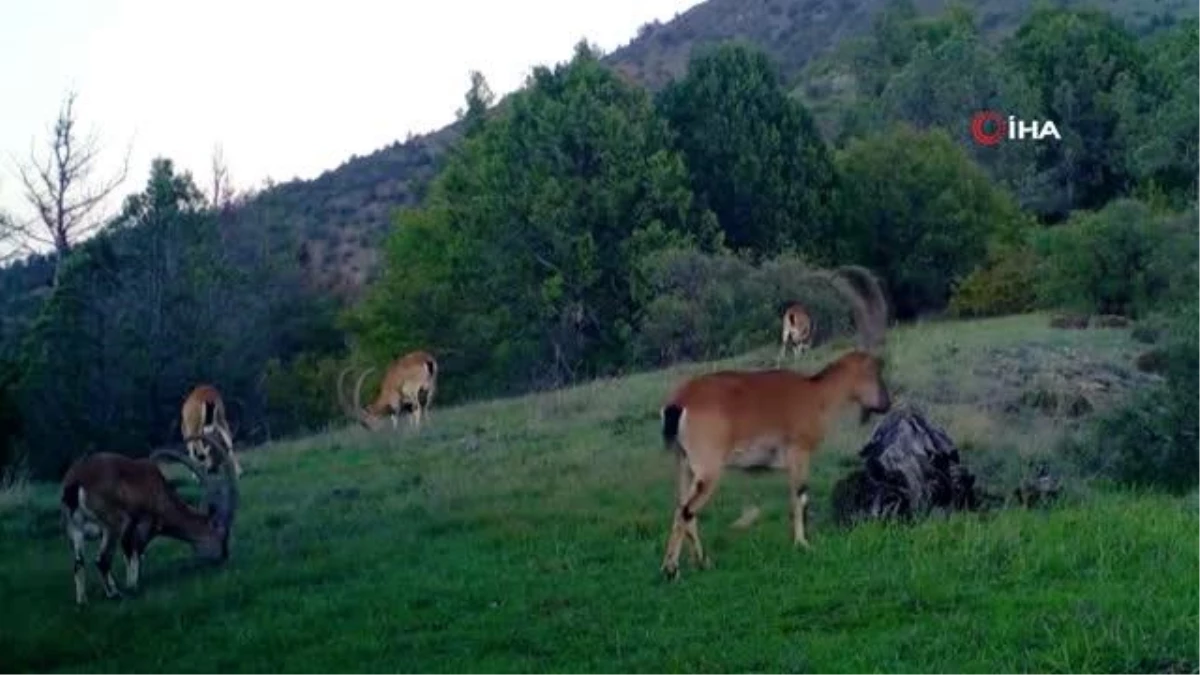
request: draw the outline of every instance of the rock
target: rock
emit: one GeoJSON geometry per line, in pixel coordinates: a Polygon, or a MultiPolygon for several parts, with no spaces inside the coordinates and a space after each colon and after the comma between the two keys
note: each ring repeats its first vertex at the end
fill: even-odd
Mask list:
{"type": "Polygon", "coordinates": [[[1052,328],[1075,329],[1085,329],[1089,326],[1090,317],[1086,314],[1079,314],[1064,313],[1055,316],[1051,318],[1050,324],[1052,328]]]}
{"type": "Polygon", "coordinates": [[[1161,349],[1152,349],[1142,353],[1136,359],[1135,364],[1139,371],[1150,373],[1162,373],[1166,371],[1167,359],[1165,350],[1161,349]]]}
{"type": "Polygon", "coordinates": [[[1145,344],[1153,344],[1157,342],[1162,338],[1163,330],[1160,326],[1149,325],[1140,323],[1132,329],[1131,335],[1135,341],[1145,344]]]}
{"type": "Polygon", "coordinates": [[[974,477],[961,463],[958,450],[945,432],[928,421],[922,413],[910,407],[893,409],[877,426],[869,442],[859,453],[862,465],[840,480],[834,487],[833,506],[836,521],[844,525],[871,519],[909,519],[926,515],[934,508],[949,510],[976,510],[979,506],[974,477]]]}

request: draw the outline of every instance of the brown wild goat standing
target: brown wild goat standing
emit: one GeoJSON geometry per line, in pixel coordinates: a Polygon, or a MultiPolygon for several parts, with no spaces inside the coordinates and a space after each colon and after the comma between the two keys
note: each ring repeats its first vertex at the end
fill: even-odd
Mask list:
{"type": "Polygon", "coordinates": [[[380,386],[375,400],[364,407],[361,403],[361,390],[364,380],[374,368],[369,368],[360,375],[355,386],[353,403],[347,400],[344,393],[344,379],[351,369],[346,369],[340,374],[338,382],[338,397],[339,403],[347,415],[369,429],[376,430],[381,427],[385,416],[391,416],[393,429],[397,428],[400,414],[408,409],[412,411],[411,425],[419,428],[430,407],[436,388],[438,366],[436,360],[429,352],[415,351],[393,362],[389,367],[380,386]]]}
{"type": "Polygon", "coordinates": [[[872,274],[860,268],[836,271],[838,282],[846,275],[859,324],[861,348],[845,354],[813,376],[784,370],[754,372],[724,371],[703,375],[685,382],[674,391],[661,409],[662,431],[666,447],[676,453],[678,474],[677,503],[661,569],[668,578],[677,577],[679,556],[685,539],[691,542],[696,563],[707,565],[696,522],[698,513],[713,495],[725,468],[784,470],[788,472],[794,545],[809,548],[806,530],[811,455],[816,452],[833,424],[843,411],[858,406],[864,424],[872,413],[888,412],[892,400],[882,377],[883,359],[872,352],[883,344],[887,308],[872,274]]]}
{"type": "Polygon", "coordinates": [[[216,472],[217,467],[214,459],[207,450],[207,445],[199,440],[202,434],[213,432],[221,435],[228,451],[227,458],[231,461],[238,476],[243,472],[233,449],[233,438],[227,419],[224,401],[216,388],[208,384],[202,384],[195,387],[184,401],[181,411],[181,432],[188,451],[192,458],[203,466],[211,473],[216,472]]]}
{"type": "MultiPolygon", "coordinates": [[[[77,460],[68,470],[62,481],[61,504],[66,532],[73,551],[76,603],[86,604],[85,573],[85,541],[99,536],[100,544],[96,564],[106,595],[111,598],[121,595],[112,575],[112,563],[117,542],[121,544],[126,563],[127,588],[137,590],[141,559],[149,543],[159,535],[189,542],[199,557],[224,562],[228,557],[228,543],[238,503],[237,477],[229,461],[220,461],[221,477],[212,476],[188,455],[172,450],[159,450],[146,459],[135,459],[112,453],[99,453],[77,460]],[[155,462],[160,459],[180,462],[195,474],[205,489],[205,509],[199,510],[184,501],[167,481],[155,462]]],[[[209,445],[211,453],[224,454],[229,450],[220,434],[208,431],[199,441],[209,445]]]]}
{"type": "Polygon", "coordinates": [[[792,350],[793,356],[798,353],[802,355],[811,345],[813,334],[813,319],[805,306],[799,303],[790,303],[783,314],[782,325],[781,347],[777,360],[777,365],[781,364],[788,350],[792,350]]]}

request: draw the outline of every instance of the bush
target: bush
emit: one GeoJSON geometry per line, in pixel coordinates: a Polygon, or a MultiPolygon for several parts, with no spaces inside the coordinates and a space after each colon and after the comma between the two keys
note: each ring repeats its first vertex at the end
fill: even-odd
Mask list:
{"type": "Polygon", "coordinates": [[[785,255],[755,266],[743,259],[727,253],[712,255],[689,249],[671,249],[648,256],[643,264],[646,281],[644,308],[641,312],[635,350],[639,362],[659,365],[682,360],[704,360],[724,357],[777,341],[780,317],[787,302],[802,301],[815,318],[815,341],[824,341],[834,336],[853,333],[854,327],[852,310],[847,300],[830,285],[816,276],[817,270],[795,256],[785,255]]]}
{"type": "Polygon", "coordinates": [[[1180,314],[1167,338],[1162,360],[1166,378],[1164,383],[1134,399],[1127,407],[1101,418],[1084,438],[1068,447],[1068,451],[1087,471],[1125,485],[1154,487],[1182,493],[1196,487],[1200,461],[1196,448],[1200,442],[1200,355],[1196,349],[1200,336],[1200,315],[1194,302],[1180,314]]]}
{"type": "Polygon", "coordinates": [[[946,308],[954,286],[986,260],[990,245],[1014,241],[1029,222],[1010,195],[994,185],[992,179],[942,130],[923,132],[901,125],[890,131],[851,141],[838,157],[842,179],[839,198],[842,223],[829,245],[833,250],[827,259],[861,265],[878,272],[889,290],[897,318],[904,319],[946,308]]]}
{"type": "Polygon", "coordinates": [[[1117,314],[1132,317],[1143,316],[1164,303],[1181,301],[1190,292],[1194,298],[1197,281],[1196,271],[1197,257],[1196,231],[1194,217],[1157,218],[1145,204],[1132,200],[1120,200],[1097,212],[1077,215],[1065,224],[1039,233],[1034,242],[1039,255],[1038,276],[1038,297],[1042,305],[1098,314],[1117,314]]]}
{"type": "Polygon", "coordinates": [[[997,249],[990,253],[987,263],[969,274],[956,289],[949,305],[952,314],[961,317],[981,317],[1023,313],[1032,310],[1036,303],[1035,282],[1037,270],[1036,255],[1029,247],[1014,246],[997,249]]]}
{"type": "Polygon", "coordinates": [[[267,402],[267,417],[271,436],[276,438],[297,433],[319,431],[331,422],[341,418],[342,412],[338,405],[336,395],[337,375],[346,364],[340,359],[308,353],[304,353],[286,365],[278,359],[272,359],[267,365],[264,380],[267,402]]]}

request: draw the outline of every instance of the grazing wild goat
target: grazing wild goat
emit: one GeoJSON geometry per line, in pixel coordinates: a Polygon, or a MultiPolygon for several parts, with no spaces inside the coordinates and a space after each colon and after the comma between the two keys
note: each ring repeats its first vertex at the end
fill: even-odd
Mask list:
{"type": "Polygon", "coordinates": [[[793,356],[798,353],[802,354],[812,345],[813,331],[813,319],[805,306],[799,303],[794,302],[788,305],[783,315],[782,324],[781,348],[777,360],[777,365],[781,364],[788,350],[792,351],[793,356]]]}
{"type": "MultiPolygon", "coordinates": [[[[112,453],[99,453],[77,460],[68,470],[62,481],[61,504],[66,532],[73,551],[76,603],[85,604],[85,540],[100,537],[100,544],[96,564],[106,596],[112,598],[120,595],[111,571],[116,544],[120,543],[125,557],[128,589],[136,591],[143,554],[150,542],[160,535],[190,543],[198,557],[223,562],[228,558],[228,543],[238,503],[237,477],[230,461],[220,461],[221,477],[211,475],[188,455],[174,450],[159,450],[146,459],[135,459],[112,453]],[[205,487],[205,506],[202,511],[186,503],[168,483],[155,460],[175,460],[192,471],[205,487]]],[[[229,451],[221,434],[207,431],[200,439],[212,452],[223,454],[229,451]]]]}
{"type": "MultiPolygon", "coordinates": [[[[892,401],[882,377],[883,359],[873,352],[883,344],[884,327],[859,324],[863,347],[843,355],[813,376],[780,369],[759,372],[725,371],[699,376],[683,383],[670,396],[661,410],[663,437],[667,448],[676,454],[678,473],[677,504],[661,570],[669,578],[677,577],[680,552],[685,539],[691,543],[696,563],[707,565],[696,522],[699,511],[711,499],[725,468],[784,470],[788,472],[794,545],[809,548],[806,530],[810,460],[842,411],[858,406],[864,424],[872,413],[888,412],[892,401]]],[[[881,315],[876,304],[875,311],[856,305],[856,317],[878,320],[881,315]]],[[[880,299],[881,293],[868,301],[857,296],[850,298],[860,305],[880,299]]]]}
{"type": "Polygon", "coordinates": [[[355,388],[353,403],[347,400],[344,393],[344,379],[351,369],[346,369],[340,374],[338,382],[338,397],[339,403],[347,415],[369,429],[376,430],[382,427],[384,416],[391,416],[393,430],[397,428],[400,414],[406,411],[412,411],[411,426],[419,428],[430,407],[436,388],[438,366],[436,360],[429,352],[415,351],[393,362],[387,370],[375,400],[364,407],[361,403],[361,390],[364,379],[375,369],[369,368],[359,375],[355,388]]]}
{"type": "Polygon", "coordinates": [[[206,468],[209,473],[215,473],[218,469],[216,460],[208,450],[208,445],[200,440],[203,434],[216,433],[220,435],[228,451],[226,458],[231,461],[238,476],[243,472],[233,449],[233,436],[227,420],[225,404],[218,390],[212,385],[202,384],[195,387],[184,401],[181,411],[181,432],[188,451],[192,458],[206,468]]]}

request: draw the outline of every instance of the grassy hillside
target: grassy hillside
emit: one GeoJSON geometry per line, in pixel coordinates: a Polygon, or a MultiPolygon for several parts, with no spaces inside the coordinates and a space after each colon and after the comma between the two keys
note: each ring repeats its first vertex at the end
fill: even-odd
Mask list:
{"type": "MultiPolygon", "coordinates": [[[[72,604],[71,565],[51,486],[24,487],[0,494],[0,594],[8,607],[0,621],[0,667],[12,671],[605,671],[1155,671],[1194,672],[1197,667],[1197,499],[1113,492],[1086,487],[1054,453],[1055,440],[1083,420],[1029,392],[1057,392],[1056,401],[1083,395],[1097,410],[1115,404],[1144,381],[1132,366],[1137,349],[1127,330],[1050,330],[1044,315],[963,323],[934,323],[896,330],[889,346],[890,379],[897,401],[920,405],[951,434],[988,492],[1009,494],[1034,460],[1045,460],[1069,478],[1066,501],[1049,511],[1011,510],[932,520],[914,527],[835,529],[830,520],[829,493],[871,431],[848,420],[830,440],[814,469],[813,552],[800,553],[788,544],[783,476],[730,474],[699,522],[715,567],[703,573],[684,563],[681,581],[667,585],[657,574],[672,507],[672,463],[659,442],[657,405],[686,374],[732,365],[761,366],[774,355],[769,348],[726,363],[693,365],[539,395],[434,411],[433,424],[418,435],[341,430],[297,442],[253,449],[244,456],[243,503],[231,562],[223,569],[196,568],[178,543],[161,541],[150,548],[139,597],[105,602],[90,569],[91,606],[78,612],[72,604]],[[728,526],[750,503],[764,506],[764,518],[747,532],[728,526]]],[[[824,347],[796,364],[811,371],[835,356],[824,347]]]]}

